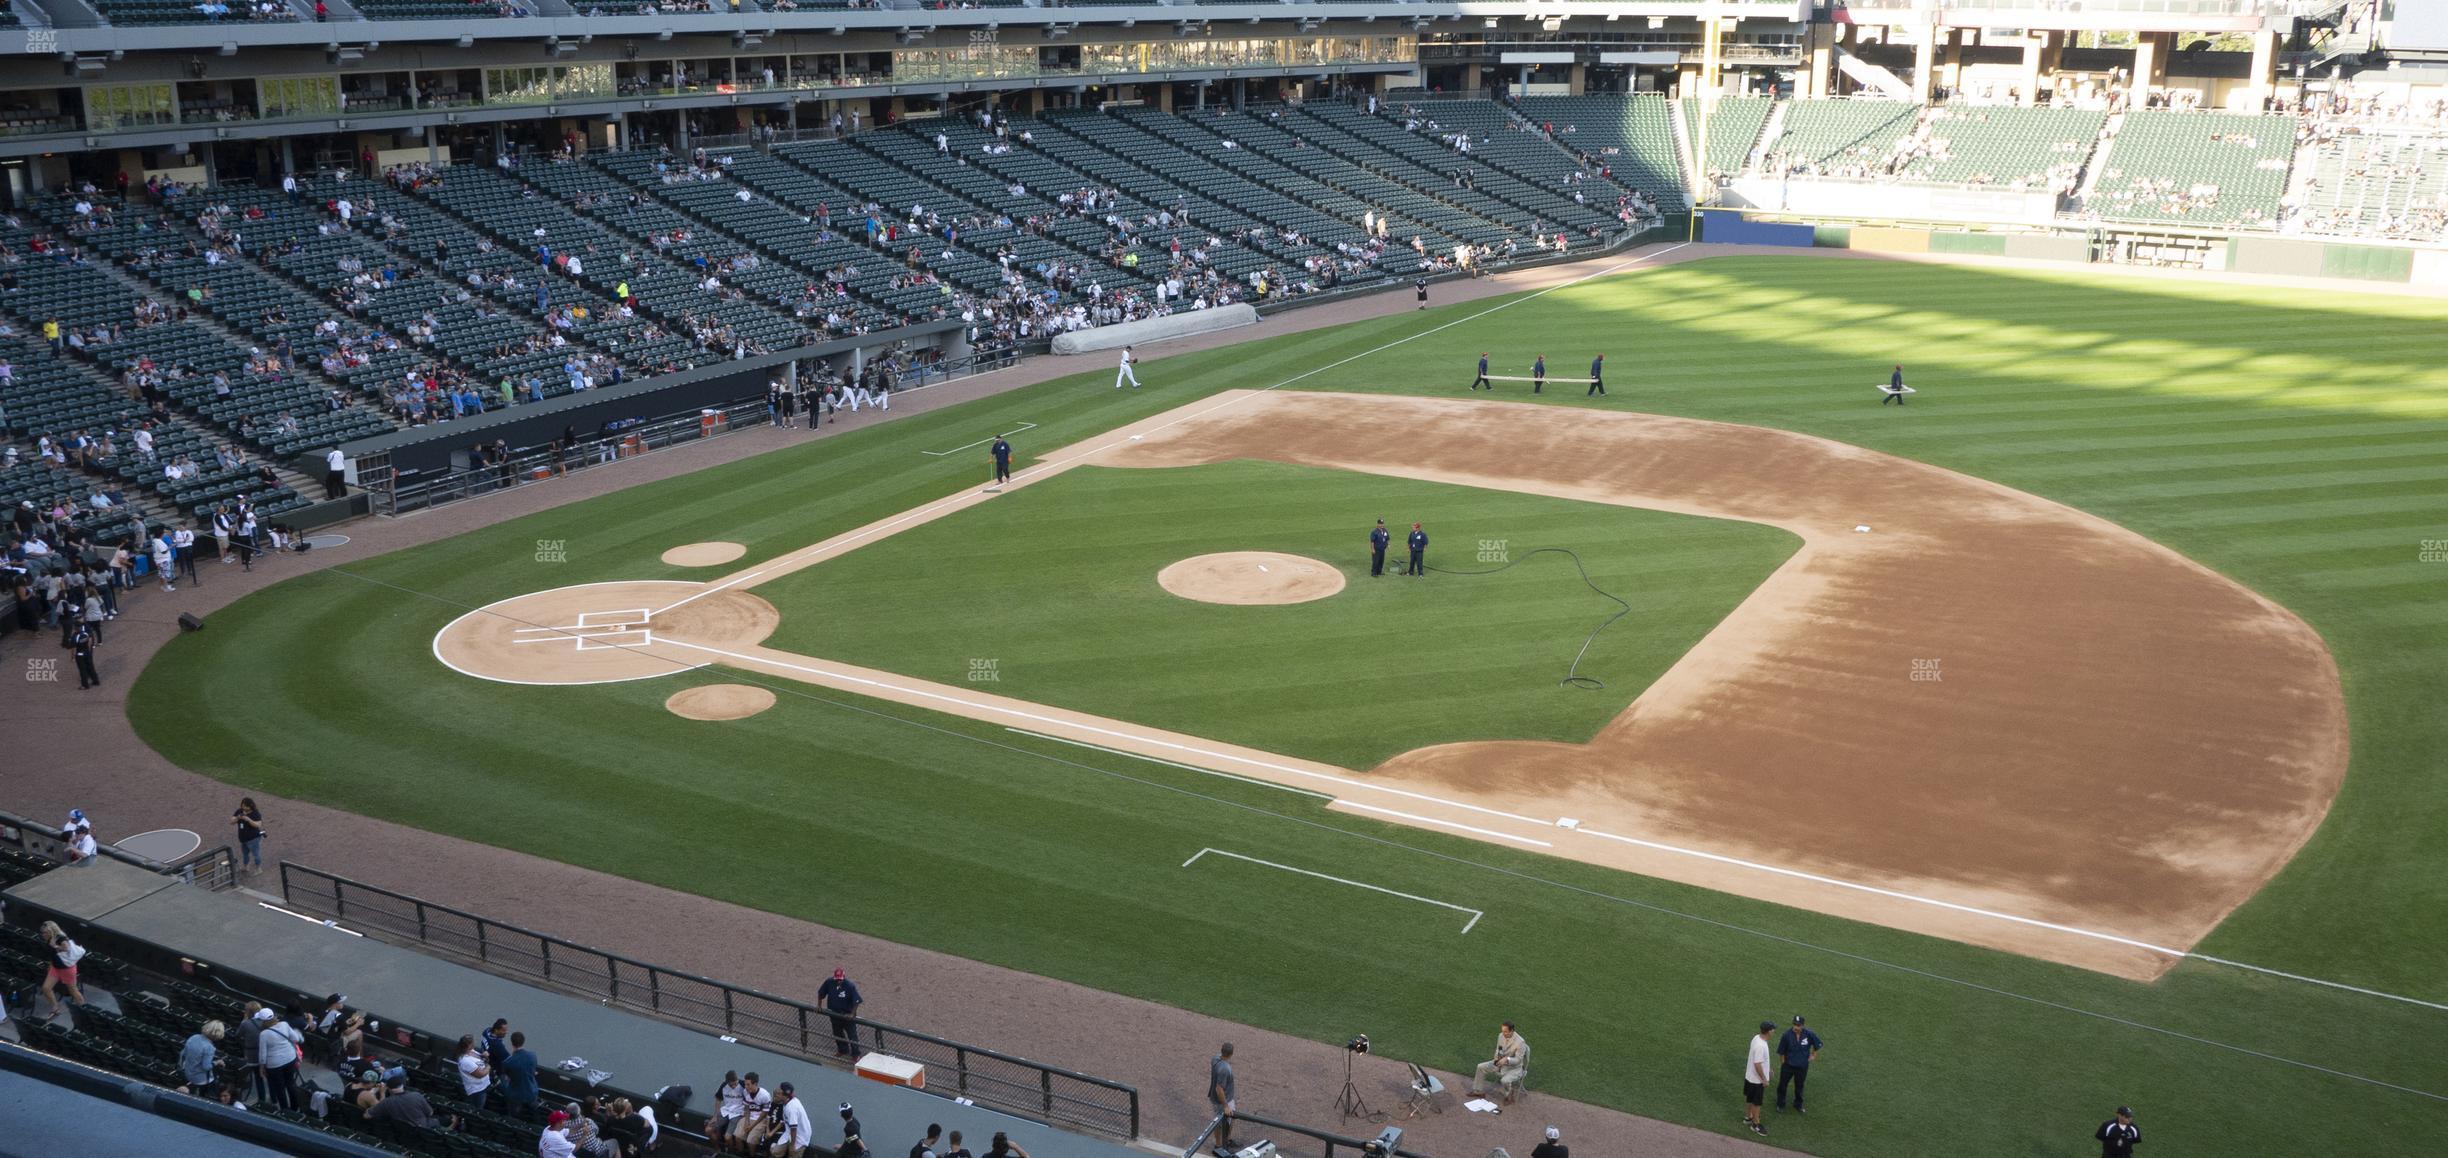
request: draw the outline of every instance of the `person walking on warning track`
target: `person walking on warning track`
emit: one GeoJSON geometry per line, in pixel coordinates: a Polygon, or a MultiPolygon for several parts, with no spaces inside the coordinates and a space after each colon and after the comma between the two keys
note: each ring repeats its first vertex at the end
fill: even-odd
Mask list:
{"type": "Polygon", "coordinates": [[[1900,405],[1904,404],[1907,391],[1901,366],[1896,365],[1891,375],[1891,379],[1882,399],[1882,405],[1892,402],[1900,405]]]}
{"type": "Polygon", "coordinates": [[[1371,547],[1371,577],[1382,577],[1386,553],[1390,540],[1390,534],[1383,519],[1378,519],[1369,536],[1371,547]]]}
{"type": "Polygon", "coordinates": [[[1139,388],[1140,384],[1134,373],[1135,357],[1131,346],[1124,346],[1121,353],[1115,389],[1120,389],[1125,381],[1134,389],[1139,388]]]}
{"type": "Polygon", "coordinates": [[[1476,376],[1470,388],[1474,390],[1484,387],[1493,392],[1493,387],[1488,375],[1489,363],[1488,353],[1483,351],[1478,359],[1476,376]]]}
{"type": "Polygon", "coordinates": [[[998,435],[993,441],[990,450],[994,463],[995,483],[998,487],[1008,482],[1010,471],[1011,446],[1006,439],[998,435]]]}
{"type": "Polygon", "coordinates": [[[1232,1043],[1221,1044],[1218,1055],[1211,1059],[1210,1080],[1207,1096],[1217,1116],[1218,1125],[1214,1152],[1221,1155],[1232,1153],[1231,1141],[1233,1118],[1236,1108],[1234,1072],[1230,1060],[1235,1052],[1232,1043]]]}
{"type": "Polygon", "coordinates": [[[1590,368],[1590,381],[1585,396],[1604,396],[1606,392],[1603,385],[1602,377],[1604,354],[1599,354],[1594,358],[1590,368]]]}
{"type": "Polygon", "coordinates": [[[1755,1036],[1750,1041],[1743,1076],[1744,1124],[1754,1132],[1764,1137],[1768,1132],[1760,1119],[1766,1085],[1770,1078],[1770,1035],[1776,1031],[1773,1022],[1761,1021],[1755,1036]]]}
{"type": "Polygon", "coordinates": [[[1803,1015],[1795,1015],[1790,1028],[1781,1035],[1777,1044],[1777,1052],[1782,1063],[1779,1069],[1776,1093],[1776,1105],[1779,1110],[1785,1109],[1788,1085],[1792,1088],[1793,1108],[1797,1114],[1805,1114],[1804,1097],[1809,1067],[1825,1045],[1824,1039],[1806,1026],[1803,1015]]]}
{"type": "Polygon", "coordinates": [[[1535,357],[1532,373],[1534,395],[1542,392],[1546,371],[1543,353],[1535,357]]]}
{"type": "Polygon", "coordinates": [[[1406,540],[1409,551],[1409,563],[1405,574],[1416,576],[1425,574],[1424,555],[1429,539],[1421,524],[1415,522],[1406,540]]]}

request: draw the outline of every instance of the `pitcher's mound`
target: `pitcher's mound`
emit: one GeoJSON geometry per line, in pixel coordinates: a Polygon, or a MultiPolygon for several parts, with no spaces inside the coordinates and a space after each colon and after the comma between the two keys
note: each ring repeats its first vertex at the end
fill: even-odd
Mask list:
{"type": "Polygon", "coordinates": [[[747,718],[774,707],[776,695],[766,688],[740,684],[716,684],[685,689],[669,697],[666,702],[667,709],[684,718],[696,720],[723,721],[747,718]]]}
{"type": "Polygon", "coordinates": [[[1162,588],[1180,597],[1205,602],[1235,605],[1271,605],[1301,603],[1328,597],[1342,590],[1347,580],[1339,570],[1318,560],[1272,552],[1226,552],[1191,557],[1165,567],[1156,578],[1162,588]]]}
{"type": "Polygon", "coordinates": [[[727,542],[701,542],[671,548],[661,555],[661,561],[668,565],[686,567],[714,566],[731,562],[743,557],[747,549],[742,544],[727,542]]]}

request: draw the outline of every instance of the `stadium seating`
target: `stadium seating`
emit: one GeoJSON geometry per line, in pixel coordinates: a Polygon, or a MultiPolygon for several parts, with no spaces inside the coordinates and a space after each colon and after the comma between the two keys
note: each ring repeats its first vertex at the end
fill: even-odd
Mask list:
{"type": "Polygon", "coordinates": [[[355,0],[355,6],[370,20],[419,20],[428,19],[449,20],[498,18],[527,15],[533,10],[513,0],[355,0]]]}
{"type": "MultiPolygon", "coordinates": [[[[1721,97],[1708,121],[1706,169],[1718,174],[1729,175],[1743,173],[1749,166],[1751,154],[1765,127],[1775,103],[1768,97],[1721,97]]],[[[1701,100],[1686,98],[1679,101],[1687,138],[1695,150],[1701,148],[1701,100]]]]}
{"type": "Polygon", "coordinates": [[[441,169],[440,179],[416,191],[502,244],[531,255],[540,241],[560,252],[592,255],[576,279],[553,275],[554,285],[579,280],[594,294],[608,298],[625,282],[644,310],[678,332],[697,334],[711,342],[743,341],[778,349],[797,344],[809,331],[790,316],[747,295],[711,292],[698,287],[714,261],[739,253],[739,246],[702,242],[669,252],[633,235],[621,234],[571,209],[555,197],[595,192],[620,193],[619,183],[604,173],[571,163],[537,163],[519,176],[542,175],[536,186],[485,166],[463,165],[441,169]],[[556,196],[545,195],[546,181],[556,196]]]}
{"type": "Polygon", "coordinates": [[[2305,147],[2312,152],[2313,175],[2293,219],[2300,231],[2316,234],[2435,241],[2448,237],[2448,137],[2392,132],[2365,132],[2335,136],[2298,149],[2299,164],[2305,147]]]}
{"type": "Polygon", "coordinates": [[[1316,103],[1301,107],[1301,116],[1320,125],[1320,142],[1356,162],[1388,174],[1457,207],[1516,231],[1553,232],[1558,226],[1582,232],[1602,232],[1614,224],[1615,203],[1626,190],[1604,177],[1576,188],[1566,180],[1579,166],[1566,154],[1533,135],[1508,129],[1490,134],[1472,130],[1473,152],[1464,156],[1431,135],[1424,126],[1407,132],[1400,121],[1367,115],[1358,108],[1335,103],[1316,103]]]}
{"type": "MultiPolygon", "coordinates": [[[[247,0],[222,0],[230,11],[217,16],[201,10],[197,0],[96,0],[95,6],[112,25],[125,27],[172,24],[247,23],[257,20],[247,0]]],[[[274,20],[295,19],[295,14],[284,1],[278,14],[264,18],[274,20]]]]}
{"type": "Polygon", "coordinates": [[[2067,108],[1968,105],[1933,108],[1895,163],[1894,175],[1906,180],[1991,186],[2021,190],[2040,190],[2055,186],[2070,192],[2093,150],[2107,116],[2104,111],[2067,108]]]}
{"type": "Polygon", "coordinates": [[[2265,230],[2275,228],[2295,149],[2296,119],[2288,116],[2154,110],[2127,112],[2103,161],[2101,172],[2084,208],[2104,219],[2265,230]]]}
{"type": "MultiPolygon", "coordinates": [[[[1133,185],[1190,210],[1196,225],[1233,241],[1213,262],[1224,274],[1239,279],[1278,262],[1294,264],[1330,253],[1328,246],[1361,242],[1360,223],[1341,220],[1282,190],[1256,184],[1186,148],[1177,148],[1121,116],[1085,113],[1056,113],[1032,126],[1041,148],[1080,169],[1114,183],[1133,185]],[[1282,237],[1287,230],[1304,239],[1295,243],[1282,237]]],[[[1346,268],[1345,282],[1389,275],[1382,262],[1346,268]]]]}
{"type": "Polygon", "coordinates": [[[1567,146],[1593,155],[1609,166],[1618,182],[1647,194],[1665,213],[1683,212],[1689,201],[1667,100],[1654,94],[1634,94],[1627,97],[1555,97],[1527,98],[1518,103],[1521,111],[1530,121],[1550,127],[1567,146]]]}
{"type": "Polygon", "coordinates": [[[1891,151],[1919,119],[1922,106],[1896,101],[1843,99],[1789,102],[1776,138],[1766,143],[1762,169],[1767,172],[1833,176],[1871,176],[1880,173],[1891,151]]]}

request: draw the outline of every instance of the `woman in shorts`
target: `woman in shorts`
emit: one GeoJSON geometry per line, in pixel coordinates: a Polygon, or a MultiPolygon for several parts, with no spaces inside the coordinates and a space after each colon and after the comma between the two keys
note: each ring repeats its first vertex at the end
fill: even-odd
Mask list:
{"type": "Polygon", "coordinates": [[[56,1018],[61,1010],[55,987],[64,988],[69,998],[79,1005],[87,1003],[78,986],[77,965],[85,951],[69,938],[56,922],[46,921],[40,926],[40,933],[48,948],[51,963],[40,991],[51,1008],[44,1018],[56,1018]]]}

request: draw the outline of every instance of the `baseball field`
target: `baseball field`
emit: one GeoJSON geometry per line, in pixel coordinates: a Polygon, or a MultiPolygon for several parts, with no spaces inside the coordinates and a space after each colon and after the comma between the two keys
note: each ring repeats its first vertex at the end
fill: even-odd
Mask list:
{"type": "Polygon", "coordinates": [[[2145,1108],[2158,1153],[2423,1152],[2448,1117],[2448,1062],[2429,1044],[2448,1023],[2448,786],[2437,773],[2448,721],[2448,301],[2068,273],[1764,256],[1703,261],[1147,362],[1139,392],[1097,375],[1045,383],[302,576],[244,601],[165,649],[130,695],[137,728],[171,759],[232,782],[1327,1041],[1365,1028],[1388,1055],[1466,1069],[1497,1016],[1524,1024],[1538,1090],[1716,1130],[1735,1129],[1735,1052],[1758,1019],[1804,1010],[1830,1040],[1808,1118],[1771,1139],[1818,1154],[2062,1153],[2119,1101],[2145,1108]],[[1501,373],[1608,358],[1610,396],[1464,389],[1481,350],[1501,373]],[[1370,576],[1365,535],[1376,520],[1430,533],[1427,576],[1370,576]],[[1013,483],[988,493],[985,442],[1001,433],[1018,448],[1013,483]],[[1898,408],[1871,389],[1899,361],[1920,393],[1898,408]]]}

